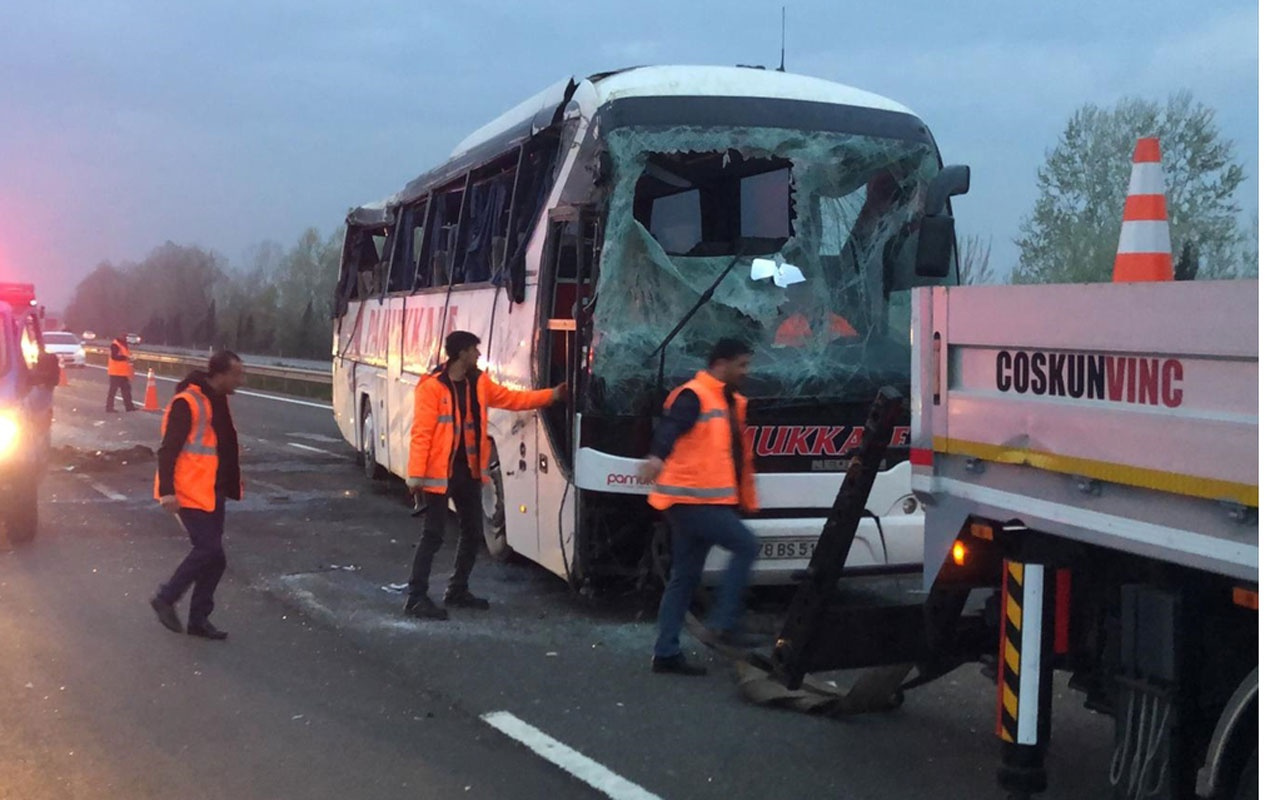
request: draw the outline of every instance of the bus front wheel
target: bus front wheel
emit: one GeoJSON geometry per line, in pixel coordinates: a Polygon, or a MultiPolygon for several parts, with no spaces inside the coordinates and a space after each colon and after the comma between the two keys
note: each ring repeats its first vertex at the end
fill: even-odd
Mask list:
{"type": "Polygon", "coordinates": [[[489,481],[482,486],[483,532],[487,549],[492,557],[497,561],[506,563],[515,560],[517,553],[508,545],[505,512],[505,501],[501,468],[495,455],[488,468],[489,481]]]}
{"type": "Polygon", "coordinates": [[[386,471],[376,460],[376,430],[371,405],[368,398],[364,398],[363,405],[361,427],[361,460],[365,476],[370,480],[380,480],[386,477],[386,471]]]}

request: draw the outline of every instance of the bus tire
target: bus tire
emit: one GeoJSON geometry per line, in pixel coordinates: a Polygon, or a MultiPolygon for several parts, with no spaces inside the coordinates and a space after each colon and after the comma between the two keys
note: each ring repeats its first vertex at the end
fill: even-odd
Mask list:
{"type": "MultiPolygon", "coordinates": [[[[496,450],[492,450],[495,454],[488,468],[489,481],[482,485],[481,496],[483,515],[483,533],[486,546],[491,557],[498,562],[507,563],[514,561],[518,556],[508,544],[505,513],[505,499],[501,469],[496,454],[496,450]]],[[[490,448],[494,447],[491,441],[490,448]]]]}
{"type": "Polygon", "coordinates": [[[648,563],[650,580],[653,586],[658,589],[664,589],[668,583],[672,558],[671,553],[671,533],[669,527],[663,522],[658,522],[654,524],[650,547],[648,563]]]}
{"type": "Polygon", "coordinates": [[[9,508],[4,513],[3,522],[10,542],[14,544],[27,544],[35,538],[38,528],[38,501],[37,480],[23,480],[13,491],[9,508]]]}
{"type": "Polygon", "coordinates": [[[360,431],[361,453],[360,459],[365,476],[370,480],[383,480],[387,475],[387,471],[376,461],[376,429],[370,401],[366,396],[362,403],[361,427],[360,431]]]}

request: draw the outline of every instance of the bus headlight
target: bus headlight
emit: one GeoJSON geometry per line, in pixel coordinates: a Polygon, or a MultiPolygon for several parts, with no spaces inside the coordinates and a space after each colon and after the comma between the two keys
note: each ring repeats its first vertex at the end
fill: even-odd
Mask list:
{"type": "Polygon", "coordinates": [[[0,460],[5,460],[9,458],[17,451],[21,434],[21,430],[16,415],[0,412],[0,460]]]}

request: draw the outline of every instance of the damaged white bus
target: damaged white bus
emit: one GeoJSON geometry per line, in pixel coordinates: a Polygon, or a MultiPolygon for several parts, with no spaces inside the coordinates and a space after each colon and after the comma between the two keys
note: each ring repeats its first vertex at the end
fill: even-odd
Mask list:
{"type": "MultiPolygon", "coordinates": [[[[753,344],[749,445],[755,449],[761,510],[747,520],[762,542],[755,582],[781,583],[806,566],[876,391],[885,384],[910,391],[910,289],[920,283],[913,263],[929,185],[942,165],[929,129],[906,107],[873,94],[819,79],[761,69],[669,66],[637,68],[560,81],[464,139],[445,163],[410,182],[390,199],[350,211],[334,306],[333,406],[337,423],[372,477],[405,473],[415,383],[443,360],[442,337],[455,328],[479,334],[490,374],[510,386],[541,387],[568,381],[571,401],[539,412],[491,412],[489,433],[494,445],[486,498],[488,547],[496,557],[520,553],[580,588],[639,578],[662,569],[666,536],[636,475],[664,396],[700,368],[713,341],[731,335],[753,344]]],[[[909,487],[906,421],[880,474],[848,563],[853,567],[899,569],[921,561],[923,515],[909,487]]],[[[713,551],[706,568],[712,581],[725,564],[725,553],[713,551]]]]}

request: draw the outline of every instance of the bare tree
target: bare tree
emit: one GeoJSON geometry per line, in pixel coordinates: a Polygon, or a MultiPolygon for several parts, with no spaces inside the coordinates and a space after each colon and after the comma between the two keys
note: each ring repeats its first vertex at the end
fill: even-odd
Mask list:
{"type": "Polygon", "coordinates": [[[989,284],[997,283],[993,270],[990,264],[991,244],[990,237],[982,237],[974,235],[966,235],[960,243],[959,278],[961,284],[966,285],[989,284]]]}

